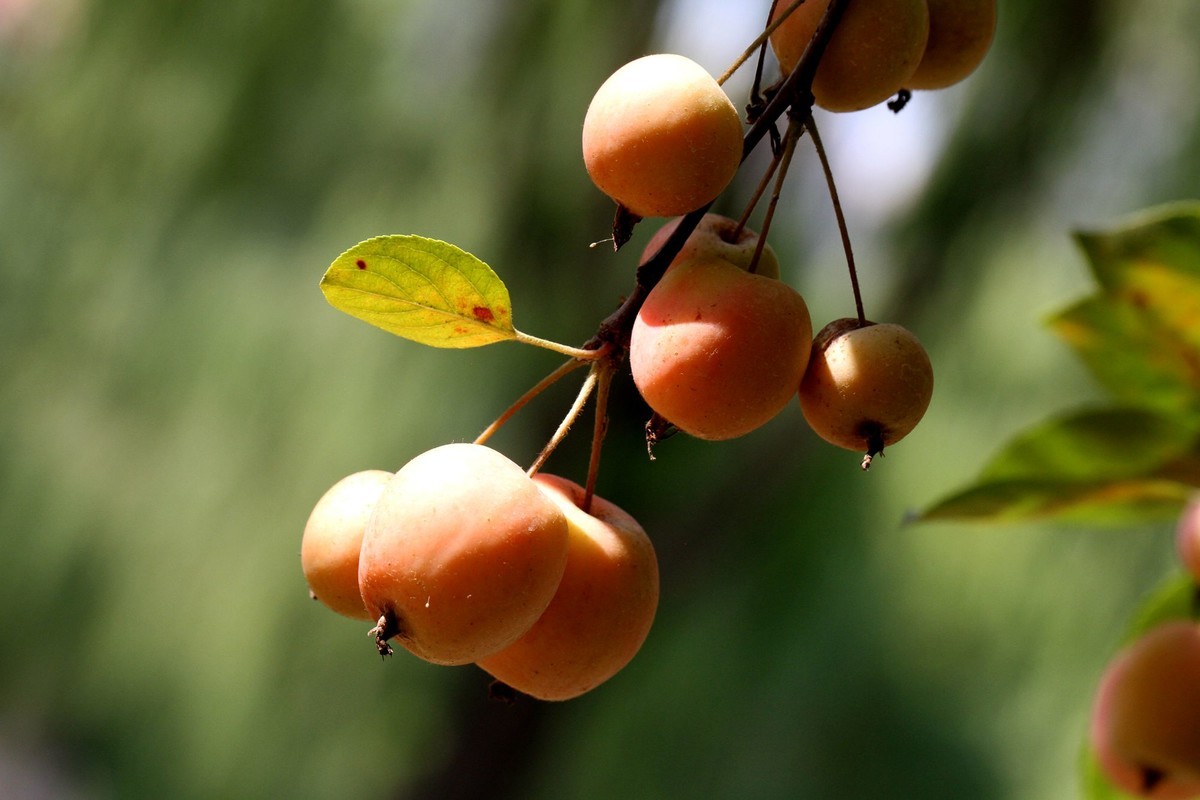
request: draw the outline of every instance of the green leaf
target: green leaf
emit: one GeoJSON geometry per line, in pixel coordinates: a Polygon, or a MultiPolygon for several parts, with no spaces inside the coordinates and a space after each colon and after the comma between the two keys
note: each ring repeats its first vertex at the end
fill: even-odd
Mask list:
{"type": "Polygon", "coordinates": [[[1177,331],[1162,324],[1157,317],[1146,310],[1109,295],[1097,295],[1072,305],[1049,320],[1050,328],[1074,349],[1100,383],[1120,402],[1153,408],[1167,413],[1191,418],[1200,414],[1200,352],[1177,331]]]}
{"type": "Polygon", "coordinates": [[[1050,327],[1077,351],[1099,380],[1119,400],[1192,416],[1200,415],[1200,204],[1190,203],[1159,207],[1136,217],[1118,229],[1108,232],[1080,232],[1076,237],[1087,256],[1101,290],[1099,294],[1074,305],[1050,320],[1050,327]]]}
{"type": "Polygon", "coordinates": [[[512,323],[509,293],[503,282],[488,265],[457,247],[441,241],[410,235],[393,235],[373,238],[358,244],[336,258],[321,279],[320,286],[327,300],[336,308],[391,333],[427,345],[445,348],[469,348],[518,338],[512,323]]]}
{"type": "Polygon", "coordinates": [[[1044,423],[1018,436],[994,457],[974,483],[925,510],[917,520],[967,520],[1022,521],[1057,516],[1081,521],[1110,523],[1174,515],[1200,482],[1200,459],[1195,430],[1176,419],[1147,409],[1120,408],[1083,411],[1044,423]]]}

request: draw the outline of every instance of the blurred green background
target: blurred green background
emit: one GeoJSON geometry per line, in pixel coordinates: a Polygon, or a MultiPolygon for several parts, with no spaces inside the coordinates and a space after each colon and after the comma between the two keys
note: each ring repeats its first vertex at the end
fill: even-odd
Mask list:
{"type": "MultiPolygon", "coordinates": [[[[382,665],[363,629],[309,601],[298,564],[299,535],[312,504],[339,477],[362,468],[397,468],[417,452],[450,440],[470,440],[558,358],[510,344],[463,352],[422,349],[332,310],[316,287],[327,264],[350,244],[379,233],[418,233],[454,242],[491,263],[508,283],[523,331],[576,344],[632,285],[633,263],[650,226],[621,255],[587,245],[606,236],[612,207],[589,183],[578,153],[581,118],[596,86],[626,59],[657,50],[685,52],[719,74],[754,36],[769,2],[516,0],[262,0],[257,3],[0,0],[0,544],[0,798],[421,798],[425,797],[1064,798],[1076,795],[1075,762],[1093,685],[1134,601],[1171,566],[1170,526],[1109,530],[1047,527],[902,526],[903,514],[957,488],[1006,436],[1053,411],[1104,399],[1039,321],[1087,290],[1086,269],[1067,234],[1200,189],[1199,3],[1001,0],[999,37],[985,66],[957,88],[917,97],[903,113],[819,114],[853,233],[870,316],[904,323],[926,340],[939,381],[926,422],[869,473],[807,431],[797,407],[739,442],[666,441],[648,462],[640,436],[646,413],[625,380],[617,387],[599,491],[641,519],[660,551],[663,596],[655,627],[636,661],[606,685],[568,704],[494,704],[476,668],[437,668],[401,653],[382,665]]],[[[853,311],[839,245],[816,159],[804,141],[771,239],[819,325],[853,311]]],[[[492,442],[518,462],[530,462],[569,403],[571,385],[542,396],[492,442]]],[[[547,469],[582,480],[587,431],[574,434],[547,469]]],[[[736,216],[757,178],[750,169],[719,206],[736,216]]],[[[750,79],[746,69],[727,87],[740,106],[750,79]]]]}

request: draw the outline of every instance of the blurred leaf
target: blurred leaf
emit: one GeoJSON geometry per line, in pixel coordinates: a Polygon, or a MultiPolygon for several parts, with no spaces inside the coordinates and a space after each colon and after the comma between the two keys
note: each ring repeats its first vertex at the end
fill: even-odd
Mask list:
{"type": "Polygon", "coordinates": [[[962,519],[1012,521],[1058,516],[1095,522],[1114,522],[1173,514],[1200,483],[1200,454],[1197,450],[1195,430],[1175,419],[1146,409],[1121,408],[1084,411],[1039,425],[1013,439],[984,469],[975,483],[928,508],[918,520],[962,519]]]}
{"type": "MultiPolygon", "coordinates": [[[[1185,573],[1180,573],[1167,579],[1146,598],[1133,615],[1133,619],[1119,647],[1123,648],[1152,628],[1169,621],[1195,618],[1197,609],[1197,587],[1191,576],[1185,573]]],[[[1099,768],[1089,737],[1085,735],[1082,749],[1081,770],[1081,780],[1084,800],[1135,800],[1133,796],[1115,788],[1099,768]]]]}
{"type": "Polygon", "coordinates": [[[332,263],[319,284],[328,301],[336,308],[391,333],[430,346],[448,348],[469,348],[517,338],[511,322],[511,305],[507,287],[488,265],[453,245],[411,234],[374,237],[349,249],[332,263]]]}
{"type": "Polygon", "coordinates": [[[1076,351],[1106,389],[1121,401],[1194,416],[1200,411],[1200,204],[1177,204],[1150,210],[1112,232],[1077,233],[1077,238],[1088,257],[1102,292],[1065,309],[1049,321],[1050,327],[1076,351]]]}
{"type": "Polygon", "coordinates": [[[1126,645],[1152,628],[1166,622],[1183,619],[1190,619],[1197,616],[1197,586],[1189,574],[1181,572],[1164,581],[1141,603],[1135,613],[1122,641],[1122,646],[1126,645]]]}
{"type": "Polygon", "coordinates": [[[1172,414],[1195,416],[1199,410],[1197,402],[1200,397],[1200,354],[1174,330],[1162,325],[1157,317],[1140,308],[1108,295],[1098,295],[1081,301],[1057,314],[1049,322],[1051,329],[1071,345],[1101,384],[1120,402],[1147,406],[1172,414]]]}

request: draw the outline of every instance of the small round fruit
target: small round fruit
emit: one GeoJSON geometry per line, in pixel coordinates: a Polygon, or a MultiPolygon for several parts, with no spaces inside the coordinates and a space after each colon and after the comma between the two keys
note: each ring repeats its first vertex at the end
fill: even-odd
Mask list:
{"type": "Polygon", "coordinates": [[[1117,655],[1106,669],[1096,695],[1089,734],[1098,765],[1113,784],[1124,791],[1140,797],[1184,800],[1200,795],[1200,627],[1192,621],[1172,621],[1153,628],[1117,655]]]}
{"type": "Polygon", "coordinates": [[[568,525],[561,509],[546,497],[520,467],[495,450],[476,444],[447,444],[421,454],[401,468],[384,489],[364,533],[358,576],[361,595],[372,617],[380,620],[375,639],[382,653],[390,653],[386,640],[396,637],[404,647],[425,660],[440,664],[466,664],[500,651],[525,633],[549,605],[566,566],[568,525]]]}
{"type": "Polygon", "coordinates": [[[944,88],[963,80],[977,68],[987,54],[993,41],[997,23],[996,0],[928,0],[930,29],[928,41],[920,63],[905,84],[908,89],[928,90],[944,88]]]}
{"type": "MultiPolygon", "coordinates": [[[[885,101],[904,87],[920,61],[929,36],[930,18],[926,0],[856,0],[847,5],[830,39],[814,77],[812,89],[816,104],[825,109],[837,112],[861,110],[885,101]]],[[[771,34],[771,44],[783,71],[788,74],[794,69],[817,28],[830,0],[807,0],[794,11],[782,25],[771,34]]],[[[772,20],[782,14],[791,3],[780,1],[772,20]]]]}
{"type": "MultiPolygon", "coordinates": [[[[743,269],[749,269],[759,238],[758,233],[745,227],[738,231],[738,223],[734,219],[713,213],[706,213],[671,263],[681,263],[703,256],[713,256],[725,259],[743,269]]],[[[645,263],[660,249],[678,226],[683,217],[678,217],[664,224],[651,238],[644,249],[640,263],[645,263]]],[[[768,278],[780,278],[780,267],[778,259],[769,243],[764,243],[762,252],[753,272],[768,278]]]]}
{"type": "Polygon", "coordinates": [[[820,437],[839,447],[865,453],[864,469],[870,465],[870,459],[911,432],[925,413],[932,395],[933,381],[932,366],[924,348],[913,334],[899,325],[868,322],[863,326],[857,319],[843,318],[830,323],[818,333],[813,342],[811,359],[799,387],[799,400],[805,419],[820,437]]]}
{"type": "Polygon", "coordinates": [[[301,546],[301,565],[311,595],[334,611],[348,617],[365,620],[372,619],[363,602],[358,585],[359,556],[364,529],[376,502],[393,473],[380,470],[366,470],[345,477],[332,486],[315,505],[305,525],[301,546]]]}
{"type": "Polygon", "coordinates": [[[1177,522],[1176,529],[1176,544],[1177,554],[1185,570],[1200,584],[1200,496],[1196,496],[1186,505],[1177,522]]]}
{"type": "Polygon", "coordinates": [[[616,674],[636,655],[652,626],[659,595],[659,575],[655,551],[649,538],[633,517],[607,500],[593,495],[589,513],[581,509],[586,491],[573,481],[540,473],[533,478],[545,494],[564,511],[570,531],[567,563],[562,581],[550,605],[529,631],[507,648],[478,662],[479,666],[506,685],[541,700],[567,700],[586,693],[616,674]]]}
{"type": "Polygon", "coordinates": [[[582,144],[585,167],[597,188],[639,217],[675,216],[692,210],[716,198],[731,181],[741,164],[743,127],[737,110],[723,90],[704,68],[684,56],[659,53],[637,59],[616,70],[598,89],[587,111],[583,125],[582,144]]]}
{"type": "Polygon", "coordinates": [[[673,265],[646,298],[633,324],[628,358],[636,386],[650,408],[681,430],[700,439],[721,440],[738,437],[766,423],[789,404],[808,362],[812,335],[810,315],[802,297],[782,281],[746,272],[725,259],[708,256],[673,265]]]}

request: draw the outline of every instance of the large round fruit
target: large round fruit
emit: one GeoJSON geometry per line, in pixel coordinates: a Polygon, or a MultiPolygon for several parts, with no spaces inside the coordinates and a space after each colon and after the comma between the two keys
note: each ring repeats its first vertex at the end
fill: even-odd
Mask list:
{"type": "Polygon", "coordinates": [[[467,664],[503,649],[525,633],[548,606],[561,579],[566,562],[568,528],[563,512],[539,490],[522,469],[497,451],[475,444],[448,444],[423,453],[402,466],[385,488],[365,529],[359,567],[359,589],[369,613],[380,622],[376,643],[387,653],[386,641],[394,637],[406,648],[425,660],[441,664],[467,664]]]}
{"type": "Polygon", "coordinates": [[[741,436],[766,423],[790,403],[808,363],[812,333],[810,316],[803,298],[784,282],[750,273],[728,261],[712,256],[673,265],[649,294],[635,319],[630,340],[629,360],[635,384],[650,408],[681,430],[702,439],[721,440],[741,436]]]}

